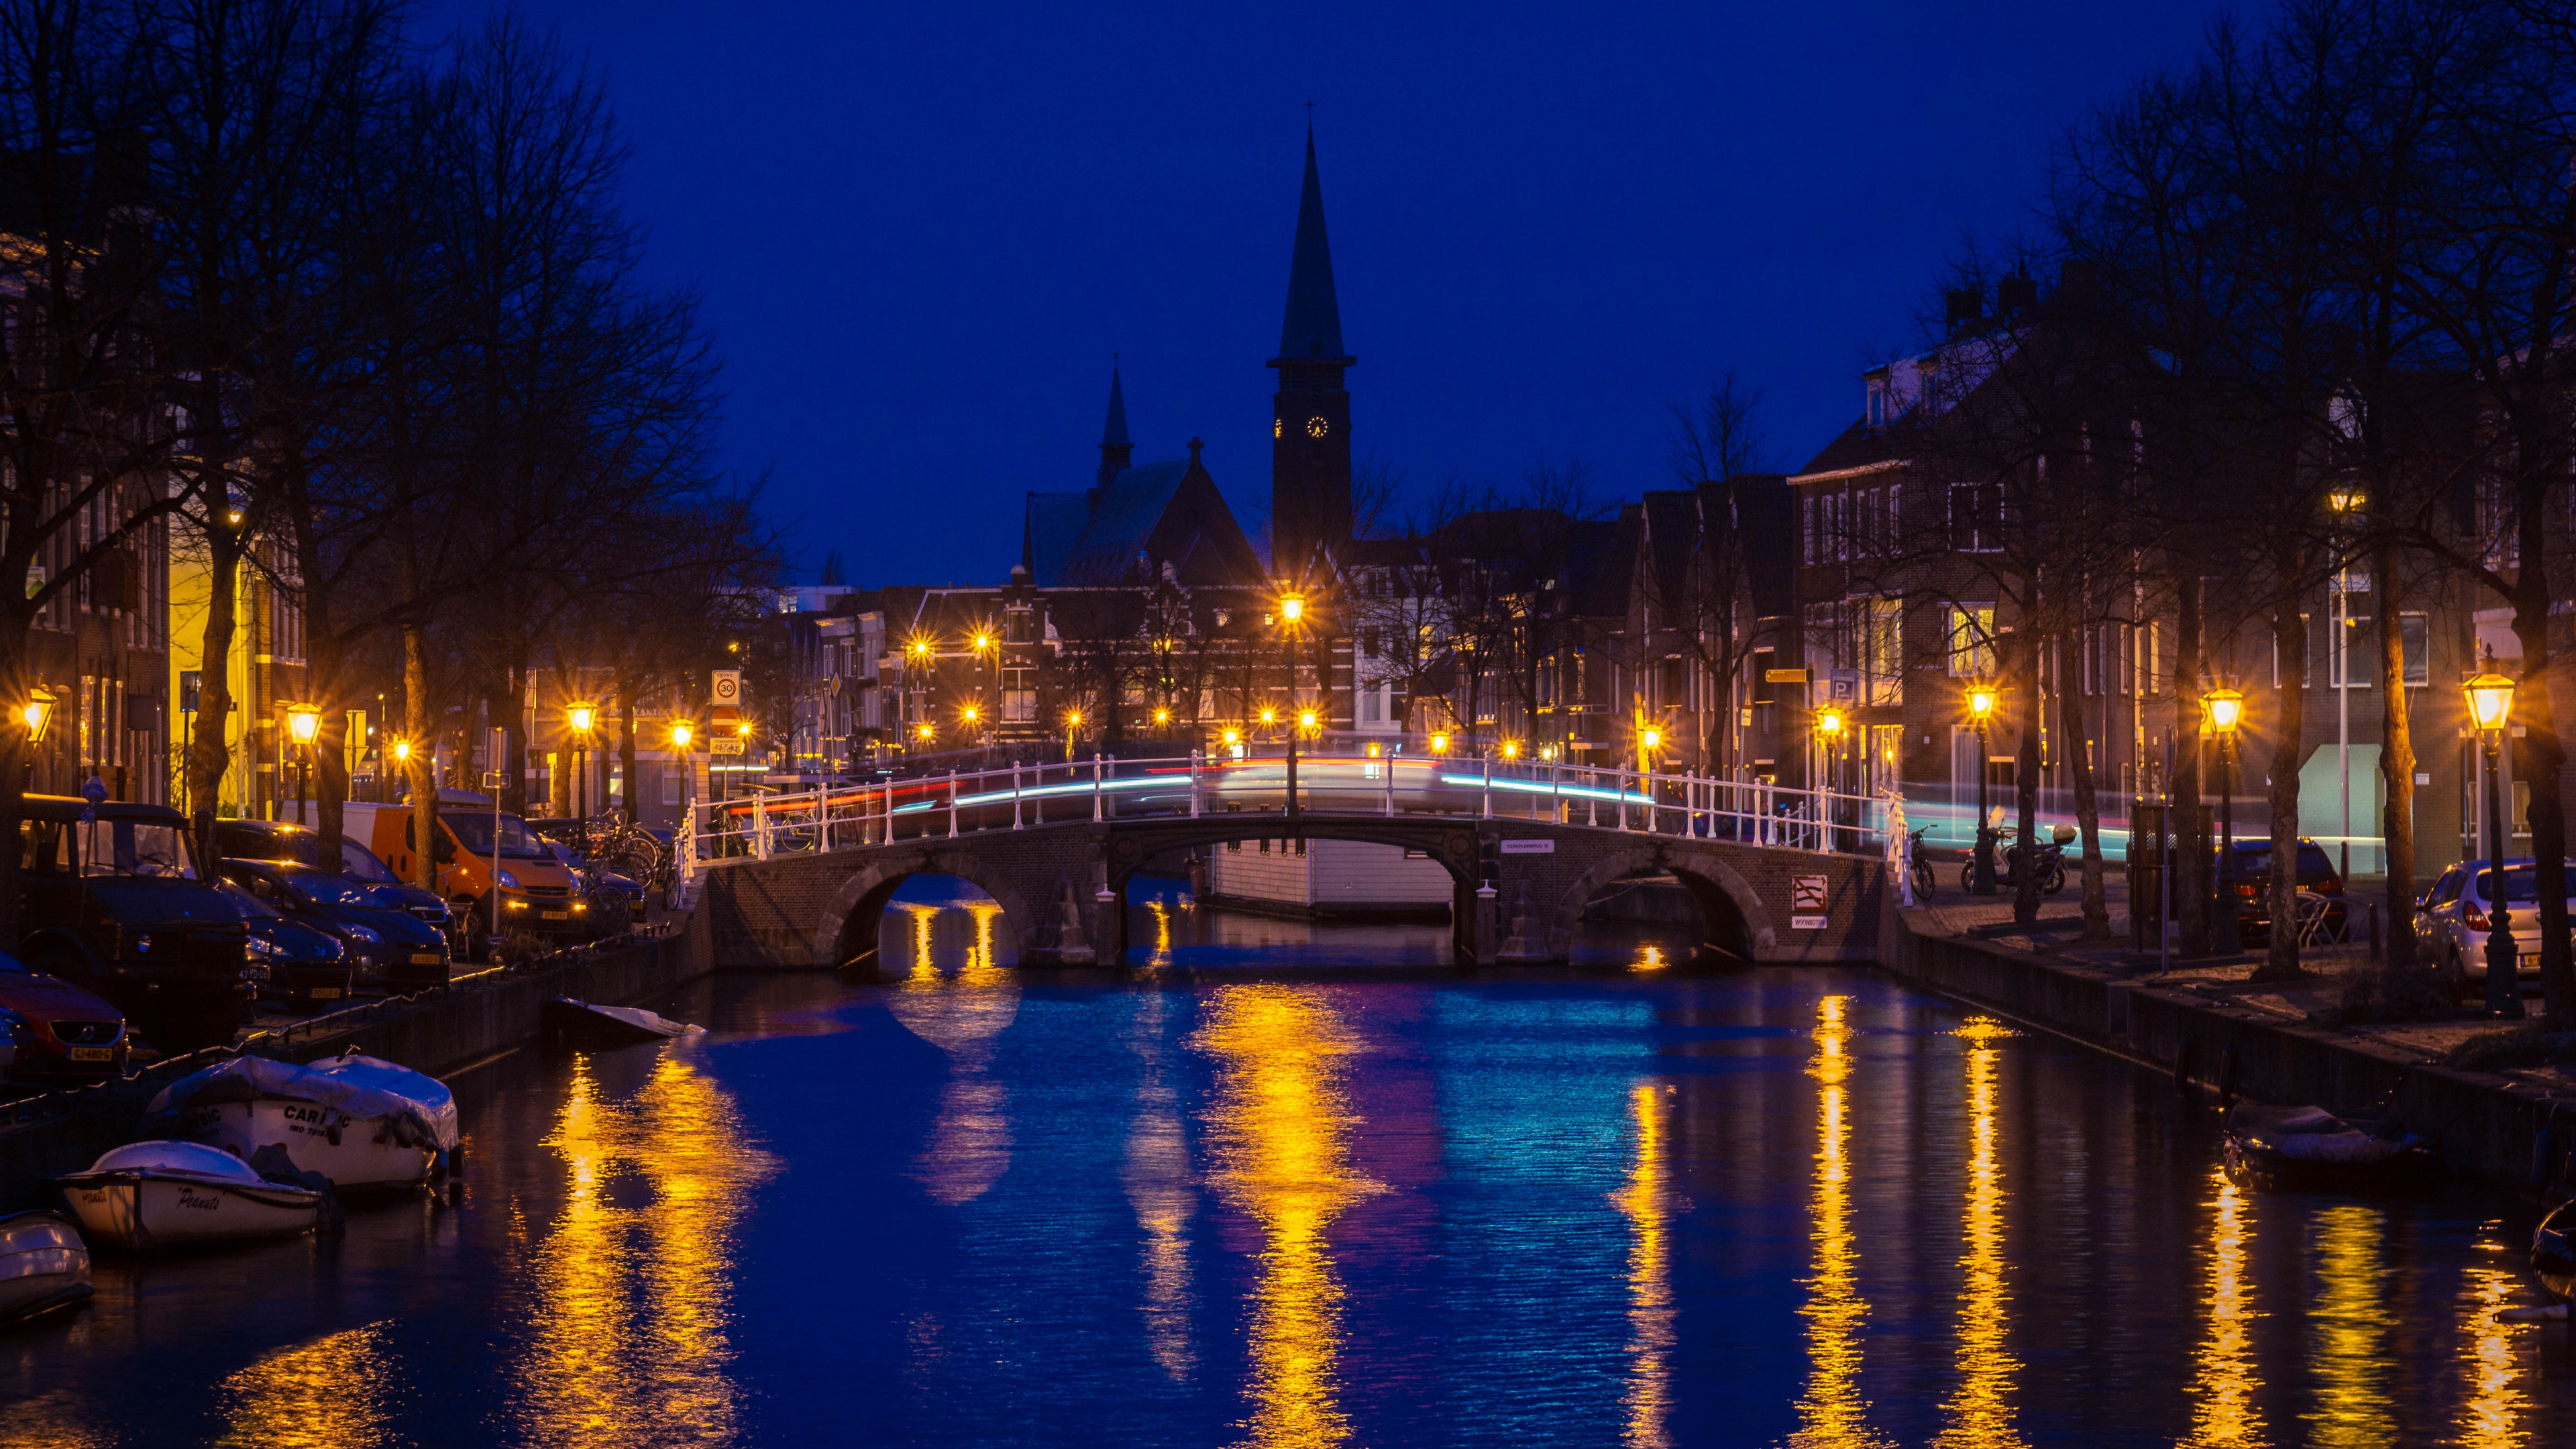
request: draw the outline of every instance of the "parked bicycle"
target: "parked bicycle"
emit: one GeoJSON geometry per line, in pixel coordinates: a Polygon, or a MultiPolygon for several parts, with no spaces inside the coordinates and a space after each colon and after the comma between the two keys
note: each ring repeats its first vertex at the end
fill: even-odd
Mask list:
{"type": "Polygon", "coordinates": [[[1924,839],[1930,827],[1926,826],[1909,832],[1909,855],[1914,892],[1917,899],[1927,901],[1933,898],[1937,888],[1936,874],[1925,853],[1924,839]]]}

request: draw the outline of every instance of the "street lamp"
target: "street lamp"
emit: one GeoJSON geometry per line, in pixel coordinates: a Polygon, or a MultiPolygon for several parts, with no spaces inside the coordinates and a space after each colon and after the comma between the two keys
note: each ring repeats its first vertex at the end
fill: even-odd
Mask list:
{"type": "Polygon", "coordinates": [[[26,788],[31,789],[35,767],[35,752],[33,747],[46,739],[52,712],[57,701],[56,696],[42,685],[31,688],[28,701],[20,710],[20,718],[27,731],[28,752],[24,769],[26,788]]]}
{"type": "Polygon", "coordinates": [[[287,704],[286,715],[290,739],[302,754],[298,762],[297,805],[297,823],[306,824],[306,802],[314,743],[317,737],[320,712],[316,706],[308,704],[287,704]]]}
{"type": "Polygon", "coordinates": [[[1171,718],[1171,712],[1168,707],[1157,707],[1153,713],[1153,722],[1159,727],[1168,726],[1171,718]]]}
{"type": "Polygon", "coordinates": [[[1504,740],[1501,746],[1501,753],[1506,760],[1515,760],[1519,757],[1521,748],[1520,743],[1516,740],[1504,740]]]}
{"type": "Polygon", "coordinates": [[[1435,732],[1430,737],[1429,744],[1431,751],[1435,754],[1444,754],[1448,751],[1450,744],[1450,736],[1444,732],[1435,732]]]}
{"type": "Polygon", "coordinates": [[[674,749],[685,752],[689,749],[693,736],[692,726],[687,721],[679,721],[671,725],[670,738],[674,749]]]}
{"type": "Polygon", "coordinates": [[[2488,785],[2484,809],[2489,818],[2490,858],[2488,863],[2490,931],[2485,948],[2485,997],[2488,1014],[2515,1019],[2526,1015],[2519,984],[2517,954],[2505,900],[2505,858],[2508,841],[2500,763],[2500,742],[2509,719],[2516,681],[2496,671],[2491,647],[2483,652],[2482,671],[2465,682],[2464,688],[2480,738],[2488,785]]]}
{"type": "Polygon", "coordinates": [[[1069,766],[1073,762],[1078,732],[1083,722],[1083,713],[1078,709],[1068,709],[1063,716],[1066,732],[1065,758],[1069,766]]]}
{"type": "Polygon", "coordinates": [[[2234,862],[2232,830],[2233,752],[2243,712],[2243,695],[2232,687],[2220,686],[2203,693],[2202,700],[2209,725],[2219,738],[2219,783],[2222,839],[2219,863],[2222,880],[2218,904],[2221,920],[2213,924],[2218,928],[2217,946],[2233,953],[2240,945],[2236,902],[2232,885],[2223,884],[2223,878],[2231,873],[2234,862]]]}
{"type": "Polygon", "coordinates": [[[1288,593],[1281,596],[1279,605],[1282,618],[1287,622],[1293,624],[1301,621],[1304,605],[1303,596],[1295,593],[1288,593]]]}
{"type": "Polygon", "coordinates": [[[1991,895],[1997,893],[1994,851],[1996,836],[1989,823],[1989,731],[1998,696],[1996,688],[1990,684],[1977,683],[1968,690],[1968,702],[1977,737],[1977,809],[1971,890],[1972,894],[1991,895]]]}
{"type": "Polygon", "coordinates": [[[1651,773],[1653,753],[1659,749],[1662,743],[1662,736],[1659,729],[1648,727],[1638,733],[1638,766],[1641,774],[1651,773]]]}
{"type": "Polygon", "coordinates": [[[1832,790],[1840,784],[1837,775],[1838,749],[1845,732],[1845,715],[1837,708],[1828,707],[1815,713],[1813,724],[1814,731],[1822,747],[1826,789],[1832,790]]]}
{"type": "Polygon", "coordinates": [[[566,716],[573,738],[573,814],[576,819],[586,819],[586,752],[590,734],[596,719],[596,706],[588,701],[575,701],[567,706],[566,716]]]}

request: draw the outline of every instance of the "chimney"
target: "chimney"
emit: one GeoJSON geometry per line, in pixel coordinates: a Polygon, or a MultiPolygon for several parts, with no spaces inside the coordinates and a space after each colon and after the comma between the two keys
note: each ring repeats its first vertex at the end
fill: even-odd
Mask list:
{"type": "Polygon", "coordinates": [[[1954,339],[1976,324],[1982,317],[1982,289],[1973,288],[1945,290],[1948,335],[1954,339]]]}
{"type": "Polygon", "coordinates": [[[2017,274],[1999,279],[1997,297],[1997,315],[2008,320],[2022,313],[2035,311],[2037,302],[2037,290],[2035,278],[2017,274]]]}

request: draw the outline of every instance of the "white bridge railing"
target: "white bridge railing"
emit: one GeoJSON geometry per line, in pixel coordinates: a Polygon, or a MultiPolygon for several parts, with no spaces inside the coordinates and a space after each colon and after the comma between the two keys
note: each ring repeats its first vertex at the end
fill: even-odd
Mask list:
{"type": "MultiPolygon", "coordinates": [[[[1284,754],[1235,759],[1193,756],[1032,764],[750,796],[691,808],[680,855],[684,877],[709,862],[1014,830],[1086,820],[1285,814],[1289,795],[1289,763],[1284,754]]],[[[1878,797],[1547,761],[1304,753],[1296,758],[1296,805],[1307,814],[1531,820],[1630,832],[1822,851],[1873,853],[1883,847],[1887,801],[1878,797]]]]}

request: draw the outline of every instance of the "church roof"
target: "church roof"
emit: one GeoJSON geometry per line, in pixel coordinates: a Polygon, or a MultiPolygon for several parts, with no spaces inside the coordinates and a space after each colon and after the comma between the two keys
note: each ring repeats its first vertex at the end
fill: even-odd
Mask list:
{"type": "Polygon", "coordinates": [[[1314,140],[1310,130],[1278,361],[1329,360],[1346,362],[1326,229],[1314,140]]]}
{"type": "Polygon", "coordinates": [[[1203,466],[1194,458],[1127,467],[1103,487],[1080,494],[1028,494],[1027,561],[1037,587],[1098,586],[1151,580],[1169,562],[1183,585],[1255,584],[1264,577],[1259,560],[1203,466]]]}
{"type": "Polygon", "coordinates": [[[1109,398],[1102,442],[1102,447],[1123,449],[1132,446],[1129,436],[1120,377],[1117,369],[1113,366],[1113,379],[1109,398]]]}
{"type": "Polygon", "coordinates": [[[1023,563],[1028,567],[1035,582],[1050,583],[1061,576],[1066,561],[1078,545],[1090,514],[1090,495],[1086,493],[1031,493],[1027,495],[1023,563]]]}

